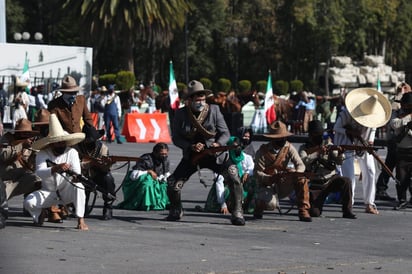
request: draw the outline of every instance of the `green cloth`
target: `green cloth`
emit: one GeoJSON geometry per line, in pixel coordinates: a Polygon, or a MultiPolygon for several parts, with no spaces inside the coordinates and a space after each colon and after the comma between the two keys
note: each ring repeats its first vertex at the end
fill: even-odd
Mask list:
{"type": "MultiPolygon", "coordinates": [[[[216,189],[216,183],[213,183],[213,184],[208,194],[207,199],[205,205],[205,211],[209,212],[220,213],[221,207],[217,200],[216,189]]],[[[229,197],[229,190],[225,185],[224,197],[226,202],[228,201],[229,197]]]]}
{"type": "Polygon", "coordinates": [[[158,180],[154,180],[149,174],[145,174],[141,176],[136,180],[131,180],[129,176],[131,172],[129,172],[125,178],[123,184],[122,189],[124,198],[123,202],[120,203],[115,207],[120,209],[139,210],[147,211],[152,210],[164,210],[169,203],[170,203],[167,194],[167,182],[159,182],[158,180]]]}
{"type": "MultiPolygon", "coordinates": [[[[229,156],[231,160],[235,163],[238,169],[239,177],[242,178],[244,171],[243,173],[243,169],[241,163],[244,159],[244,157],[243,150],[238,157],[237,155],[236,157],[236,152],[233,150],[229,150],[229,156]]],[[[236,139],[237,138],[233,136],[232,135],[227,143],[227,145],[233,145],[236,139]]]]}

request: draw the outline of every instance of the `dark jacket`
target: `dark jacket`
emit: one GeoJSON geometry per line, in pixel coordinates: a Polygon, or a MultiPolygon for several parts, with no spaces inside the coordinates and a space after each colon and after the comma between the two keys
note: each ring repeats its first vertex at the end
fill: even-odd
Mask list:
{"type": "Polygon", "coordinates": [[[195,136],[190,135],[191,130],[193,125],[188,113],[187,106],[179,109],[176,111],[172,125],[173,131],[172,129],[173,134],[172,139],[174,144],[178,147],[182,149],[184,157],[188,157],[191,150],[191,145],[198,142],[202,142],[208,147],[214,142],[216,142],[223,146],[227,143],[230,137],[230,133],[223,116],[218,107],[219,106],[211,104],[210,106],[208,114],[202,124],[205,129],[210,132],[216,132],[216,135],[214,137],[207,139],[199,134],[193,135],[195,136]]]}
{"type": "Polygon", "coordinates": [[[59,97],[51,101],[48,105],[48,109],[51,114],[56,114],[64,130],[65,130],[69,133],[76,133],[83,132],[79,124],[82,117],[84,122],[92,126],[93,126],[93,122],[92,117],[87,107],[85,97],[82,95],[77,95],[75,103],[73,104],[71,108],[67,105],[62,96],[59,97]]]}

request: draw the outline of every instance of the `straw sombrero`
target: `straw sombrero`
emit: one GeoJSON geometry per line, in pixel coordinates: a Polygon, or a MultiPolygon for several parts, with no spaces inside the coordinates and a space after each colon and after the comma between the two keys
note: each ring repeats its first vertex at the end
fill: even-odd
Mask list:
{"type": "Polygon", "coordinates": [[[263,134],[264,136],[265,137],[273,139],[278,139],[287,137],[293,135],[293,134],[288,131],[286,125],[283,123],[279,121],[273,121],[268,128],[269,132],[267,134],[263,134]]]}
{"type": "Polygon", "coordinates": [[[49,127],[49,132],[48,136],[40,139],[33,143],[32,147],[36,150],[40,150],[44,148],[50,144],[60,142],[66,142],[67,146],[72,146],[84,140],[86,135],[83,133],[74,133],[70,134],[64,131],[56,115],[51,113],[49,120],[50,120],[49,127]]]}
{"type": "Polygon", "coordinates": [[[377,128],[385,125],[390,119],[392,110],[391,105],[388,99],[381,93],[375,89],[369,88],[359,88],[351,91],[346,95],[345,102],[346,107],[351,116],[355,121],[364,126],[370,128],[377,128]]]}

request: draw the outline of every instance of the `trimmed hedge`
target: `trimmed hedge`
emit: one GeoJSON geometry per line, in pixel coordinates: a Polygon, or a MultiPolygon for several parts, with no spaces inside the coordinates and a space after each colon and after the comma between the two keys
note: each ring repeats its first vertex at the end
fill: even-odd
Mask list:
{"type": "Polygon", "coordinates": [[[296,91],[298,92],[303,91],[304,84],[303,83],[301,80],[294,80],[290,81],[290,87],[292,91],[296,91]]]}
{"type": "Polygon", "coordinates": [[[203,85],[205,89],[207,89],[211,90],[212,88],[212,82],[209,78],[203,77],[204,78],[200,78],[199,82],[200,81],[203,85]]]}
{"type": "Polygon", "coordinates": [[[273,87],[274,89],[274,93],[278,95],[287,95],[289,90],[289,83],[285,81],[281,80],[276,80],[273,87]]]}
{"type": "Polygon", "coordinates": [[[243,93],[247,92],[251,90],[252,85],[251,81],[247,80],[242,80],[238,82],[239,89],[239,93],[243,93]]]}
{"type": "Polygon", "coordinates": [[[232,84],[230,80],[226,78],[221,78],[219,79],[218,80],[218,90],[216,91],[221,91],[226,92],[226,93],[230,91],[232,84]]]}
{"type": "Polygon", "coordinates": [[[129,71],[119,71],[117,74],[116,80],[115,81],[116,85],[116,89],[121,90],[128,90],[133,87],[135,86],[135,81],[136,81],[134,73],[129,71]]]}

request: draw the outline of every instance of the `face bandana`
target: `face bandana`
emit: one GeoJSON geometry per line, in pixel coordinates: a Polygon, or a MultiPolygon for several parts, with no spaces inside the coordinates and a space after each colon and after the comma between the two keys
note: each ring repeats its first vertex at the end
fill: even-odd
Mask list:
{"type": "Polygon", "coordinates": [[[66,146],[62,146],[60,147],[56,147],[52,148],[52,150],[56,156],[58,156],[64,153],[66,149],[66,146]]]}
{"type": "Polygon", "coordinates": [[[70,106],[72,106],[74,103],[76,99],[76,94],[68,94],[66,93],[61,96],[63,96],[63,100],[70,106]]]}
{"type": "Polygon", "coordinates": [[[199,102],[200,101],[196,102],[197,101],[193,102],[192,102],[191,106],[192,106],[193,111],[197,112],[201,112],[204,108],[206,104],[207,103],[203,101],[199,102]]]}

